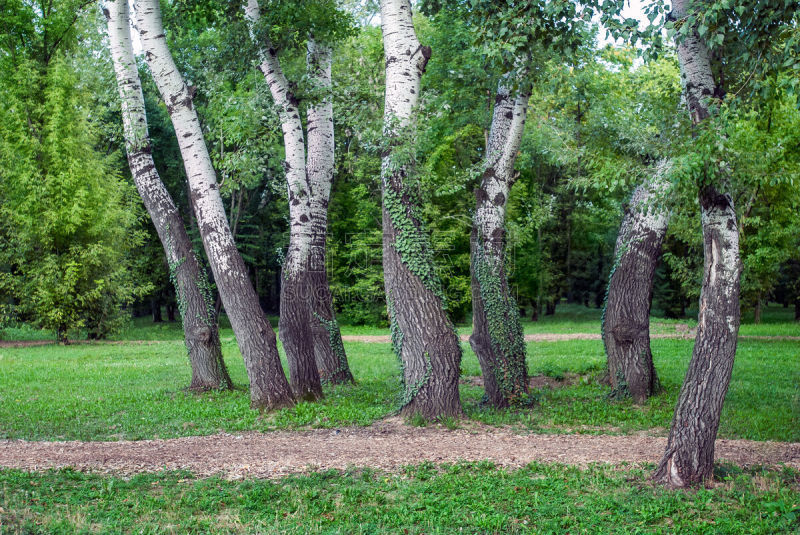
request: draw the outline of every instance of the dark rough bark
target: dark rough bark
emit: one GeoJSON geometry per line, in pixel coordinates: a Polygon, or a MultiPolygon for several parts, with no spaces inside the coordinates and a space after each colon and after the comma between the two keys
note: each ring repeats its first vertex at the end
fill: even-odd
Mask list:
{"type": "Polygon", "coordinates": [[[611,274],[608,286],[606,304],[603,316],[603,337],[608,363],[609,379],[615,396],[630,395],[636,403],[642,403],[658,389],[658,381],[650,347],[649,316],[652,299],[654,277],[667,227],[669,216],[659,197],[665,193],[664,166],[662,163],[652,180],[636,188],[624,216],[618,236],[615,253],[616,262],[611,274]]]}
{"type": "Polygon", "coordinates": [[[401,415],[408,416],[419,414],[428,419],[435,419],[445,416],[458,416],[462,415],[458,386],[460,371],[461,349],[452,324],[444,312],[440,297],[425,286],[420,278],[407,267],[394,246],[395,229],[384,208],[384,230],[383,265],[394,349],[401,360],[404,386],[401,415]]]}
{"type": "Polygon", "coordinates": [[[505,408],[517,401],[528,393],[528,381],[523,334],[515,299],[511,294],[505,270],[502,264],[496,272],[487,273],[490,269],[486,264],[485,255],[474,233],[471,241],[473,332],[469,339],[471,347],[478,358],[482,373],[487,403],[496,408],[505,408]],[[487,311],[487,301],[495,307],[494,311],[487,311]]]}
{"type": "MultiPolygon", "coordinates": [[[[713,476],[714,447],[724,400],[729,384],[735,356],[740,318],[739,300],[741,267],[739,252],[739,234],[732,196],[711,186],[704,186],[699,192],[704,245],[704,275],[699,306],[697,333],[693,353],[681,391],[669,435],[665,453],[653,476],[655,480],[671,487],[682,487],[701,483],[713,476]]],[[[707,101],[718,94],[711,67],[710,52],[693,28],[677,46],[685,97],[693,120],[696,125],[711,116],[707,101]]],[[[688,17],[689,0],[674,0],[673,13],[678,20],[688,17]]]]}
{"type": "MultiPolygon", "coordinates": [[[[350,370],[340,331],[333,312],[332,297],[324,265],[319,269],[311,269],[308,273],[308,286],[311,293],[312,303],[312,314],[311,329],[313,340],[313,347],[321,381],[326,384],[341,384],[355,382],[350,370]]],[[[324,236],[317,236],[315,241],[320,239],[324,242],[324,236]]],[[[324,243],[322,246],[324,252],[324,243]]]]}
{"type": "Polygon", "coordinates": [[[700,195],[703,220],[705,266],[695,347],[681,391],[672,424],[665,453],[654,475],[655,479],[670,486],[679,487],[700,483],[712,477],[715,441],[724,400],[729,384],[734,361],[740,317],[739,304],[739,279],[741,268],[739,261],[736,218],[732,200],[728,194],[722,194],[708,186],[700,195]]]}
{"type": "MultiPolygon", "coordinates": [[[[441,282],[435,272],[430,241],[420,214],[420,186],[414,175],[413,163],[404,156],[407,152],[389,150],[382,157],[383,262],[387,304],[391,325],[394,350],[402,362],[404,386],[401,414],[407,416],[418,414],[430,419],[462,415],[458,386],[460,371],[461,349],[454,327],[444,311],[441,282]]],[[[406,0],[381,0],[381,19],[386,65],[386,87],[384,133],[391,146],[409,142],[404,137],[414,122],[420,87],[420,79],[432,51],[419,43],[414,30],[410,2],[406,0]]]]}
{"type": "Polygon", "coordinates": [[[312,401],[323,396],[320,375],[315,362],[311,325],[314,320],[311,314],[310,304],[312,300],[307,282],[307,272],[301,271],[282,277],[280,308],[280,322],[279,333],[287,358],[290,374],[290,383],[294,394],[297,398],[312,401]]]}
{"type": "MultiPolygon", "coordinates": [[[[141,84],[132,50],[127,1],[117,0],[105,3],[104,12],[108,21],[109,38],[119,91],[122,102],[123,122],[129,166],[140,196],[150,216],[165,252],[183,323],[185,339],[192,371],[190,388],[196,390],[231,388],[232,383],[223,360],[215,315],[209,310],[210,289],[206,275],[198,263],[182,219],[175,204],[156,171],[150,145],[141,84]]],[[[153,321],[162,321],[160,300],[153,299],[153,321]]]]}

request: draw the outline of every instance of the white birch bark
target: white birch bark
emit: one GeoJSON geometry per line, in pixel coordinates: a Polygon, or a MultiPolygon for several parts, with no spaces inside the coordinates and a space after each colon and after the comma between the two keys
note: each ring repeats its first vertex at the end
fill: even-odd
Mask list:
{"type": "Polygon", "coordinates": [[[167,257],[172,281],[174,285],[192,369],[191,389],[228,388],[232,387],[222,356],[216,320],[201,288],[205,275],[192,250],[191,243],[177,208],[156,171],[148,131],[143,94],[131,40],[130,23],[127,0],[111,0],[103,3],[111,52],[120,98],[126,149],[131,172],[139,193],[156,229],[167,257]]]}
{"type": "MultiPolygon", "coordinates": [[[[281,67],[277,51],[269,41],[264,36],[257,44],[260,59],[259,70],[263,73],[274,101],[278,109],[283,135],[285,151],[284,167],[286,176],[290,211],[290,242],[283,268],[284,277],[294,275],[305,269],[309,261],[312,237],[311,228],[307,223],[311,220],[311,204],[312,186],[306,173],[305,144],[302,121],[297,100],[281,67]]],[[[251,25],[251,35],[253,26],[260,20],[260,8],[257,0],[248,0],[245,9],[245,14],[251,25]]],[[[254,39],[258,38],[253,34],[254,39]]]]}
{"type": "Polygon", "coordinates": [[[476,209],[473,221],[471,257],[473,317],[473,333],[470,338],[470,343],[480,362],[488,400],[494,407],[506,407],[528,391],[524,340],[516,301],[511,293],[505,268],[505,214],[509,192],[515,180],[514,165],[522,139],[530,93],[528,87],[521,87],[516,93],[512,93],[510,75],[506,75],[499,83],[492,118],[482,179],[476,191],[476,209]]]}
{"type": "Polygon", "coordinates": [[[486,159],[474,221],[478,233],[495,254],[491,255],[494,262],[502,258],[504,246],[506,204],[510,190],[515,181],[514,166],[523,135],[530,92],[525,87],[516,94],[512,94],[508,80],[501,80],[498,88],[490,131],[486,159]]]}
{"type": "Polygon", "coordinates": [[[305,140],[298,102],[283,71],[275,48],[266,35],[258,35],[256,27],[260,19],[260,8],[257,0],[248,0],[244,11],[249,23],[251,36],[257,47],[260,63],[258,68],[264,76],[279,112],[285,151],[284,169],[287,183],[290,221],[290,235],[287,253],[282,267],[279,332],[287,357],[293,390],[296,396],[311,400],[322,397],[321,380],[315,357],[311,327],[313,319],[311,305],[313,299],[309,279],[312,243],[314,235],[312,229],[312,187],[306,169],[305,140]]]}
{"type": "Polygon", "coordinates": [[[210,159],[190,91],[179,72],[167,47],[158,0],[136,0],[134,4],[136,25],[148,65],[169,112],[177,137],[189,184],[191,198],[203,242],[222,301],[230,320],[244,359],[250,381],[251,404],[254,408],[269,409],[292,405],[293,399],[280,362],[274,333],[259,305],[258,297],[247,275],[246,268],[233,240],[220,194],[215,172],[210,159]]]}
{"type": "Polygon", "coordinates": [[[307,71],[315,86],[317,97],[307,108],[307,130],[308,144],[306,169],[311,190],[311,228],[312,236],[309,267],[312,301],[312,329],[316,362],[323,382],[338,384],[353,381],[333,307],[332,296],[327,278],[326,249],[328,208],[335,166],[335,150],[331,71],[332,67],[332,50],[329,45],[319,42],[310,35],[307,45],[307,71]]]}
{"type": "MultiPolygon", "coordinates": [[[[724,400],[729,384],[735,356],[740,318],[739,298],[741,269],[738,228],[732,197],[727,191],[718,191],[715,185],[700,187],[699,196],[704,245],[704,275],[699,306],[698,326],[693,353],[677,404],[664,455],[654,475],[655,479],[669,486],[681,487],[700,483],[713,476],[714,446],[724,400]]],[[[677,47],[685,98],[694,124],[698,125],[711,116],[710,100],[718,97],[718,89],[713,76],[710,51],[693,27],[677,47]]],[[[673,0],[673,17],[686,22],[690,7],[689,0],[673,0]]]]}

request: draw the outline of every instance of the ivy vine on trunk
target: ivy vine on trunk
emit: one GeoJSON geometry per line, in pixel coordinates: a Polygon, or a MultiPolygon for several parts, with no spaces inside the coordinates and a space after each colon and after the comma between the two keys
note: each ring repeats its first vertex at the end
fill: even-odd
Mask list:
{"type": "Polygon", "coordinates": [[[384,136],[388,144],[382,158],[381,174],[383,206],[383,256],[384,280],[394,348],[401,362],[404,388],[401,413],[406,416],[419,415],[428,419],[462,415],[458,386],[460,370],[461,350],[454,326],[445,313],[442,286],[434,267],[432,245],[420,213],[421,199],[419,182],[415,175],[412,132],[419,98],[420,81],[431,53],[431,49],[420,44],[414,29],[410,2],[406,0],[380,0],[381,20],[386,67],[386,87],[384,117],[384,136]]]}
{"type": "Polygon", "coordinates": [[[514,79],[508,74],[500,81],[496,95],[482,180],[475,191],[476,203],[471,242],[471,261],[473,328],[470,343],[480,363],[488,403],[501,409],[524,399],[528,392],[525,343],[519,315],[519,308],[510,288],[506,271],[506,241],[505,218],[507,200],[515,179],[514,165],[523,135],[530,90],[524,86],[514,92],[511,87],[514,79]]]}

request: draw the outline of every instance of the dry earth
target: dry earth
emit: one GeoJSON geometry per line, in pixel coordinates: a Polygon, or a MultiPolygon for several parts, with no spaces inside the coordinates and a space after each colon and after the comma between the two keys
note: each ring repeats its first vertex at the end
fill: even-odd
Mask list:
{"type": "MultiPolygon", "coordinates": [[[[436,463],[487,460],[506,467],[519,467],[533,461],[554,462],[581,465],[596,462],[619,464],[657,462],[665,446],[665,438],[639,435],[618,436],[606,435],[520,435],[509,429],[469,424],[467,428],[450,430],[440,426],[416,427],[407,426],[398,418],[391,418],[363,428],[264,433],[221,434],[173,439],[111,442],[31,442],[16,440],[0,440],[0,466],[30,470],[38,470],[69,466],[81,470],[127,474],[165,470],[186,469],[200,476],[219,474],[232,479],[247,477],[272,478],[319,469],[345,469],[349,467],[370,467],[394,471],[405,465],[429,461],[436,463]]],[[[717,440],[716,458],[743,466],[784,464],[800,469],[800,443],[757,442],[742,440],[717,440]]]]}
{"type": "MultiPolygon", "coordinates": [[[[541,333],[537,334],[526,334],[524,337],[526,341],[541,342],[550,342],[576,340],[602,340],[601,334],[597,333],[541,333]]],[[[348,342],[390,343],[391,339],[389,335],[343,335],[342,340],[348,342]]],[[[772,336],[750,335],[740,335],[738,339],[751,340],[800,341],[800,336],[772,336]]],[[[657,333],[649,335],[653,339],[691,339],[696,335],[695,331],[688,331],[681,333],[657,333]]],[[[469,335],[463,333],[460,337],[462,341],[469,341],[469,335]]]]}

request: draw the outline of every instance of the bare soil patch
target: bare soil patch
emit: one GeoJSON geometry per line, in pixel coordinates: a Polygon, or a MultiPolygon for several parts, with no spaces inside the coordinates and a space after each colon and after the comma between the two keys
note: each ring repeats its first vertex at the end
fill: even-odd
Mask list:
{"type": "MultiPolygon", "coordinates": [[[[567,373],[559,378],[542,375],[536,375],[528,378],[528,385],[530,389],[537,389],[546,388],[555,389],[576,384],[589,377],[589,375],[583,375],[572,373],[567,373]]],[[[483,376],[466,376],[461,378],[460,383],[483,388],[484,386],[483,376]]]]}
{"type": "MultiPolygon", "coordinates": [[[[80,470],[133,474],[139,472],[184,469],[201,476],[217,474],[233,479],[247,477],[273,478],[320,469],[345,469],[349,467],[368,467],[394,471],[405,465],[429,461],[436,463],[488,460],[505,467],[519,467],[534,461],[563,463],[581,465],[597,462],[616,464],[658,462],[665,446],[665,438],[635,435],[620,436],[575,434],[567,435],[520,435],[509,429],[467,423],[463,429],[449,430],[441,426],[415,427],[407,426],[398,418],[391,418],[363,428],[264,433],[221,434],[160,440],[105,442],[30,442],[18,440],[0,440],[0,466],[29,470],[41,470],[68,466],[80,470]]],[[[715,458],[742,466],[783,464],[800,469],[800,443],[759,442],[742,440],[717,440],[715,458]]]]}
{"type": "MultiPolygon", "coordinates": [[[[532,342],[552,342],[576,340],[601,340],[602,336],[598,333],[538,333],[524,335],[525,341],[532,342]]],[[[389,335],[342,335],[343,341],[348,342],[381,343],[390,343],[391,339],[389,335]]],[[[783,341],[800,341],[800,336],[752,335],[740,335],[739,339],[750,340],[783,341]]],[[[695,330],[688,330],[684,332],[666,333],[653,333],[650,335],[651,339],[694,339],[696,332],[695,330]]],[[[464,334],[459,337],[463,341],[469,341],[469,335],[464,334]]]]}

